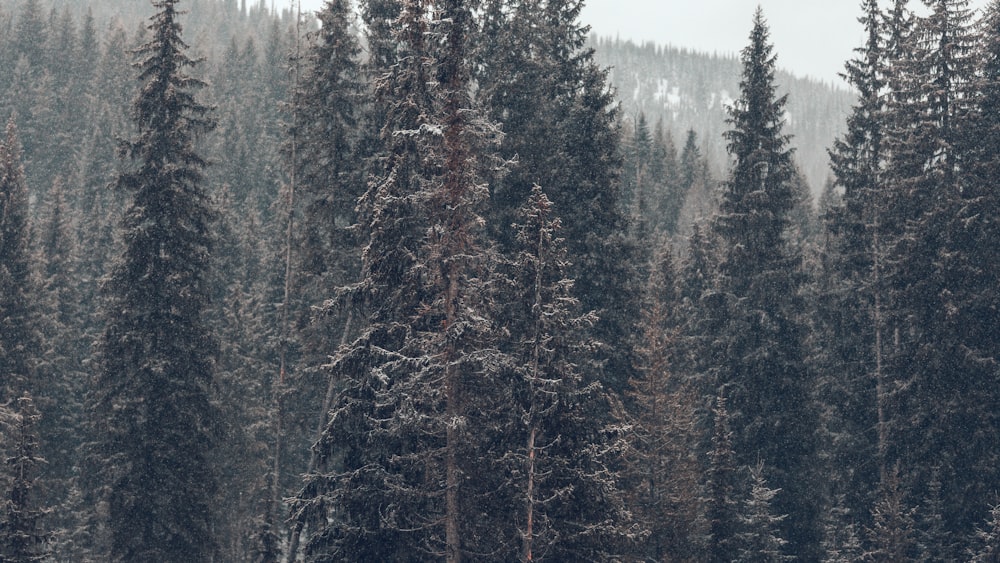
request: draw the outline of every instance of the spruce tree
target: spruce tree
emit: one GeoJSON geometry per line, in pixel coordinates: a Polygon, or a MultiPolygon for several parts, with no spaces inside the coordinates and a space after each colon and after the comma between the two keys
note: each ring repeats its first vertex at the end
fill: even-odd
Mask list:
{"type": "Polygon", "coordinates": [[[360,47],[351,30],[351,13],[349,4],[343,0],[328,0],[317,16],[322,25],[315,35],[307,56],[305,74],[295,98],[297,119],[290,134],[297,136],[296,173],[308,201],[306,212],[307,244],[306,271],[314,275],[331,277],[334,286],[354,277],[358,269],[355,245],[349,235],[349,227],[355,225],[354,209],[364,187],[356,161],[355,148],[362,88],[359,63],[360,47]]]}
{"type": "Polygon", "coordinates": [[[887,441],[886,401],[888,396],[884,372],[885,306],[883,271],[886,253],[882,221],[885,206],[882,180],[884,164],[886,61],[883,15],[876,0],[862,2],[863,15],[859,19],[866,31],[866,44],[856,49],[857,56],[846,64],[845,78],[859,91],[858,99],[847,121],[847,133],[835,142],[830,154],[836,187],[843,189],[839,203],[830,209],[824,217],[829,234],[824,288],[818,298],[820,328],[826,332],[827,352],[820,376],[823,393],[836,410],[826,427],[832,439],[834,477],[844,491],[850,512],[857,514],[866,514],[884,469],[887,441]]]}
{"type": "Polygon", "coordinates": [[[28,189],[25,180],[21,148],[15,123],[12,116],[7,122],[5,139],[0,143],[0,402],[13,399],[29,389],[32,351],[37,343],[34,332],[30,293],[31,272],[29,261],[28,189]]]}
{"type": "Polygon", "coordinates": [[[659,562],[668,556],[683,559],[695,558],[699,553],[699,537],[703,532],[700,512],[701,484],[697,452],[701,436],[697,424],[695,392],[681,374],[678,361],[680,322],[675,273],[669,244],[659,240],[646,289],[641,338],[637,347],[638,376],[631,380],[628,398],[631,404],[628,469],[626,475],[632,510],[647,534],[640,545],[640,554],[659,562]]]}
{"type": "Polygon", "coordinates": [[[676,234],[682,208],[688,192],[679,182],[679,165],[677,152],[671,132],[666,129],[662,118],[657,121],[653,135],[653,157],[650,172],[653,178],[659,178],[661,190],[653,204],[653,211],[657,217],[656,224],[661,231],[669,235],[676,234]]]}
{"type": "MultiPolygon", "coordinates": [[[[294,293],[284,297],[286,307],[281,324],[287,326],[291,317],[298,330],[295,337],[302,352],[298,362],[306,369],[292,370],[288,391],[277,390],[282,396],[282,410],[292,410],[287,414],[289,430],[279,440],[284,446],[281,457],[291,464],[297,458],[295,450],[303,441],[295,439],[295,429],[313,424],[315,433],[297,432],[316,440],[325,426],[337,379],[328,370],[316,369],[352,337],[353,314],[350,310],[326,310],[322,315],[313,315],[311,306],[321,303],[337,288],[356,280],[360,267],[360,248],[355,210],[365,187],[363,149],[358,139],[369,133],[360,131],[363,86],[359,44],[351,28],[353,22],[350,4],[341,0],[330,0],[317,14],[321,29],[313,33],[300,70],[296,68],[293,115],[286,150],[291,161],[293,186],[288,186],[285,195],[291,199],[284,244],[299,246],[285,248],[286,274],[285,287],[294,293]],[[318,422],[306,421],[304,415],[314,416],[318,411],[318,422]]],[[[300,523],[295,525],[289,550],[297,550],[300,523]]],[[[314,469],[317,457],[313,453],[304,468],[307,473],[314,469]]],[[[287,352],[282,350],[281,370],[285,368],[287,352]]],[[[281,497],[282,486],[275,493],[275,505],[281,497]]],[[[294,335],[282,335],[283,342],[294,335]]]]}
{"type": "Polygon", "coordinates": [[[705,559],[715,563],[731,561],[738,552],[737,538],[742,528],[740,520],[739,493],[742,489],[742,481],[739,476],[733,449],[733,436],[725,397],[720,395],[716,398],[712,413],[714,426],[711,438],[711,448],[708,454],[705,489],[705,507],[708,531],[705,559]]]}
{"type": "Polygon", "coordinates": [[[750,482],[750,493],[745,500],[740,518],[743,530],[737,537],[739,553],[735,561],[742,563],[775,563],[794,559],[783,552],[787,541],[781,537],[777,527],[788,515],[774,515],[770,506],[774,498],[779,494],[780,490],[768,488],[764,473],[764,464],[759,462],[749,468],[750,482]]]}
{"type": "Polygon", "coordinates": [[[3,442],[0,449],[3,453],[3,473],[0,482],[3,486],[3,495],[0,507],[0,561],[12,563],[31,563],[45,560],[48,554],[47,545],[51,536],[43,527],[43,520],[48,511],[38,507],[39,470],[46,461],[39,455],[39,441],[36,429],[39,415],[29,394],[25,394],[13,402],[13,408],[9,414],[0,411],[0,427],[3,431],[3,442]]]}
{"type": "Polygon", "coordinates": [[[927,3],[930,13],[915,20],[910,37],[909,57],[896,63],[897,82],[904,92],[889,108],[893,115],[886,174],[891,215],[891,259],[886,268],[892,347],[887,356],[887,373],[894,393],[889,412],[889,456],[904,468],[905,486],[917,498],[927,498],[934,468],[940,467],[943,529],[954,537],[963,537],[986,516],[989,496],[1000,480],[995,461],[998,454],[997,413],[999,402],[994,364],[1000,352],[989,318],[996,305],[995,292],[986,289],[997,282],[995,247],[996,229],[989,210],[995,205],[992,172],[984,172],[980,145],[990,134],[977,128],[982,55],[977,54],[978,36],[970,6],[965,0],[939,0],[927,3]]]}
{"type": "Polygon", "coordinates": [[[491,119],[502,124],[505,133],[500,151],[503,157],[517,161],[508,174],[491,183],[489,222],[492,236],[506,252],[513,240],[507,227],[535,184],[542,186],[561,214],[574,282],[574,292],[585,310],[593,310],[600,316],[592,336],[606,346],[598,352],[604,369],[591,375],[621,394],[633,373],[630,335],[635,334],[638,315],[637,286],[643,279],[635,274],[634,245],[628,237],[628,218],[621,180],[622,164],[617,108],[607,82],[608,71],[595,63],[593,50],[586,45],[588,29],[579,22],[582,0],[518,0],[485,12],[495,18],[482,25],[497,34],[480,39],[480,49],[488,53],[477,77],[491,119]]]}
{"type": "MultiPolygon", "coordinates": [[[[625,146],[625,155],[622,178],[623,186],[623,212],[630,218],[631,234],[636,240],[646,241],[653,230],[655,220],[652,214],[654,195],[658,190],[656,184],[663,179],[654,177],[653,170],[654,147],[652,137],[644,114],[640,114],[635,121],[631,137],[623,142],[625,146]]],[[[645,256],[636,256],[641,263],[648,263],[652,258],[649,246],[642,246],[645,256]]]]}
{"type": "Polygon", "coordinates": [[[976,530],[973,547],[969,552],[969,560],[974,563],[997,563],[1000,559],[1000,505],[992,507],[985,529],[981,527],[976,530]]]}
{"type": "Polygon", "coordinates": [[[209,300],[208,274],[213,236],[210,230],[215,215],[201,182],[205,162],[195,149],[196,138],[213,127],[208,108],[197,101],[193,93],[203,83],[185,73],[198,62],[185,54],[176,0],[157,0],[153,4],[157,11],[148,25],[152,37],[137,49],[140,89],[132,108],[137,137],[123,144],[122,153],[131,165],[117,178],[116,186],[132,196],[121,228],[126,245],[107,282],[106,327],[100,343],[100,371],[93,396],[108,491],[111,560],[210,561],[217,544],[212,531],[212,502],[217,484],[209,460],[217,425],[211,393],[215,347],[202,317],[209,300]]]}
{"type": "Polygon", "coordinates": [[[863,560],[884,563],[891,563],[916,560],[916,545],[914,525],[914,510],[908,505],[904,488],[900,477],[899,466],[897,465],[888,471],[880,484],[877,501],[872,510],[872,527],[867,530],[868,539],[865,552],[862,556],[863,560]]]}
{"type": "Polygon", "coordinates": [[[798,255],[788,241],[789,215],[795,202],[793,187],[795,176],[788,136],[782,133],[787,96],[776,96],[774,78],[776,60],[762,12],[757,10],[749,44],[742,53],[743,69],[741,95],[729,112],[728,149],[734,161],[713,228],[725,246],[716,293],[709,304],[712,321],[704,334],[714,334],[708,380],[710,394],[726,388],[734,432],[733,447],[740,465],[748,465],[763,458],[774,483],[786,493],[775,502],[777,512],[790,515],[781,524],[781,534],[789,541],[789,553],[802,557],[818,557],[819,540],[818,507],[815,491],[817,414],[810,400],[813,382],[804,362],[802,315],[804,310],[799,293],[802,280],[798,255]]]}
{"type": "Polygon", "coordinates": [[[47,62],[44,48],[51,30],[47,29],[42,12],[42,8],[38,0],[27,0],[22,6],[18,14],[12,42],[12,49],[15,60],[22,57],[29,67],[33,75],[40,75],[44,70],[47,62]]]}
{"type": "Polygon", "coordinates": [[[861,557],[863,550],[858,532],[858,526],[854,520],[854,516],[846,506],[845,495],[837,495],[824,516],[824,533],[822,562],[827,563],[847,563],[858,561],[861,557]]]}
{"type": "MultiPolygon", "coordinates": [[[[511,502],[499,498],[490,507],[489,525],[508,532],[496,538],[498,548],[511,543],[511,537],[522,537],[520,560],[609,560],[626,552],[635,529],[619,480],[620,432],[616,431],[609,391],[602,386],[584,383],[582,362],[587,361],[586,348],[592,344],[585,334],[597,317],[592,313],[581,313],[579,300],[572,296],[572,280],[566,276],[570,268],[557,211],[539,186],[534,187],[515,224],[517,252],[506,266],[509,290],[497,297],[504,332],[511,335],[509,347],[503,346],[513,367],[510,381],[500,380],[492,393],[493,412],[480,418],[481,432],[488,432],[502,415],[505,423],[494,438],[481,439],[481,444],[501,443],[501,448],[488,448],[493,473],[504,477],[500,484],[482,483],[483,490],[503,489],[512,492],[511,502]],[[523,510],[523,514],[511,513],[506,501],[523,510]],[[506,527],[508,521],[518,523],[513,530],[506,527]]],[[[498,552],[497,559],[515,560],[517,552],[498,552]]]]}
{"type": "Polygon", "coordinates": [[[428,24],[424,0],[406,0],[391,29],[399,63],[391,65],[390,74],[377,82],[375,104],[385,109],[377,167],[359,204],[361,230],[366,240],[358,282],[335,291],[329,306],[354,307],[363,321],[357,337],[333,356],[328,367],[340,382],[323,435],[314,446],[318,461],[293,503],[293,517],[309,529],[304,551],[308,561],[404,559],[427,549],[424,521],[428,510],[415,490],[423,473],[404,471],[401,464],[424,448],[416,422],[424,416],[399,389],[414,369],[413,350],[406,350],[413,331],[409,321],[425,296],[415,265],[426,223],[417,195],[431,176],[422,154],[437,144],[434,99],[429,87],[434,72],[427,42],[428,24]]]}
{"type": "Polygon", "coordinates": [[[687,131],[685,138],[685,143],[682,149],[679,163],[678,180],[680,184],[680,189],[683,193],[687,193],[694,187],[697,177],[702,165],[702,155],[697,143],[697,133],[692,129],[687,131]]]}
{"type": "Polygon", "coordinates": [[[73,489],[79,487],[78,471],[82,444],[85,440],[87,418],[84,403],[88,373],[84,367],[91,353],[92,335],[86,331],[89,323],[78,282],[80,278],[78,248],[73,237],[72,212],[66,200],[63,181],[57,178],[44,205],[35,260],[39,267],[38,299],[38,323],[42,338],[35,378],[35,400],[41,415],[37,431],[43,438],[39,449],[46,461],[41,474],[44,483],[45,505],[57,508],[50,518],[55,533],[51,545],[55,559],[75,558],[69,549],[72,532],[81,522],[84,511],[66,505],[73,489]]]}

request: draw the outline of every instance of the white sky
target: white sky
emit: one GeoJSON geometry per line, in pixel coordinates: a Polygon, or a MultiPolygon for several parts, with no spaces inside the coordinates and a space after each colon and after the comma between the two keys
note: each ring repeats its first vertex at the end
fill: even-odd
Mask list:
{"type": "MultiPolygon", "coordinates": [[[[842,85],[838,75],[843,69],[844,61],[852,56],[852,50],[863,43],[863,31],[857,19],[861,13],[861,0],[588,0],[580,18],[598,34],[641,42],[652,41],[711,53],[730,54],[738,53],[747,43],[752,23],[752,15],[758,4],[762,7],[771,31],[771,39],[777,52],[779,65],[801,76],[808,76],[842,85]]],[[[316,10],[322,5],[323,0],[302,0],[302,10],[316,10]]],[[[987,0],[971,0],[974,7],[984,6],[987,0]]]]}

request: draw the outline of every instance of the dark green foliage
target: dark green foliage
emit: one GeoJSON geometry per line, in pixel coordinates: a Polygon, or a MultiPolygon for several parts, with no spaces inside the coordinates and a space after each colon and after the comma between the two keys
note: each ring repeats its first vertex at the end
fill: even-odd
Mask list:
{"type": "MultiPolygon", "coordinates": [[[[220,406],[220,441],[211,458],[217,469],[219,482],[228,484],[220,489],[216,502],[228,508],[220,514],[215,526],[220,542],[218,557],[224,560],[248,560],[259,547],[257,536],[261,528],[275,490],[271,486],[274,437],[272,402],[275,382],[280,376],[276,365],[275,334],[279,327],[271,300],[273,280],[270,271],[282,271],[271,243],[279,238],[263,225],[258,215],[250,210],[247,217],[236,218],[236,205],[225,191],[217,201],[221,216],[217,223],[215,285],[224,285],[225,291],[219,291],[207,316],[209,324],[220,345],[215,371],[216,389],[215,396],[220,406]],[[240,272],[235,278],[228,274],[240,272]]],[[[268,537],[281,532],[280,527],[274,524],[268,537]]],[[[297,468],[287,468],[291,474],[297,468]]]]}
{"type": "Polygon", "coordinates": [[[18,39],[12,44],[13,60],[23,59],[33,73],[41,74],[47,62],[45,48],[49,32],[46,25],[39,0],[28,0],[22,5],[17,17],[17,22],[14,31],[14,36],[18,39]]]}
{"type": "Polygon", "coordinates": [[[355,225],[354,209],[364,189],[354,147],[357,136],[362,87],[359,62],[360,48],[352,31],[350,6],[343,0],[330,0],[317,15],[322,27],[315,34],[308,56],[300,91],[296,95],[296,119],[291,133],[297,144],[296,174],[306,195],[306,247],[309,253],[304,263],[305,272],[312,275],[329,275],[333,284],[340,284],[356,276],[359,267],[354,257],[356,244],[351,240],[348,227],[355,225]]]}
{"type": "Polygon", "coordinates": [[[706,475],[705,493],[706,517],[708,524],[708,538],[706,550],[707,560],[719,563],[732,560],[738,549],[737,537],[741,529],[739,500],[743,482],[738,473],[732,440],[733,437],[725,398],[720,395],[716,399],[713,411],[714,429],[712,435],[711,448],[708,454],[708,464],[706,475]]]}
{"type": "Polygon", "coordinates": [[[728,136],[730,153],[735,160],[713,228],[725,246],[716,293],[707,303],[710,322],[701,333],[715,336],[707,356],[711,359],[706,381],[709,393],[725,390],[734,431],[733,449],[741,466],[763,459],[775,485],[786,493],[776,500],[775,510],[789,516],[781,524],[782,535],[789,543],[789,553],[805,558],[816,557],[819,543],[818,500],[814,495],[815,485],[817,415],[811,401],[812,378],[804,363],[803,303],[798,295],[802,281],[797,253],[788,241],[789,214],[794,204],[794,172],[787,136],[782,133],[785,97],[776,97],[774,79],[775,59],[761,11],[757,11],[749,46],[743,51],[744,71],[740,98],[732,107],[728,136]]]}
{"type": "MultiPolygon", "coordinates": [[[[646,240],[652,231],[657,218],[651,212],[653,208],[658,184],[664,180],[663,175],[657,176],[652,171],[654,154],[653,139],[644,115],[640,114],[634,125],[631,137],[622,143],[626,146],[622,178],[623,186],[623,211],[630,219],[633,236],[638,240],[646,240]]],[[[648,262],[652,257],[647,255],[644,261],[648,262]]]]}
{"type": "Polygon", "coordinates": [[[313,469],[293,507],[311,560],[526,559],[601,560],[637,555],[653,560],[764,559],[788,552],[809,560],[995,560],[985,527],[998,482],[997,288],[1000,284],[996,175],[1000,145],[1000,4],[994,2],[975,26],[963,0],[861,5],[865,42],[845,73],[859,96],[831,156],[834,178],[820,204],[827,223],[820,255],[804,175],[792,163],[788,131],[796,131],[805,172],[814,181],[828,175],[804,160],[828,145],[826,111],[853,96],[777,75],[765,36],[756,29],[741,92],[724,137],[720,91],[734,92],[739,60],[715,57],[720,76],[679,67],[708,57],[605,40],[589,51],[578,0],[366,0],[356,23],[347,2],[330,0],[316,19],[261,0],[192,0],[185,30],[211,64],[191,67],[182,50],[172,60],[194,76],[174,82],[180,112],[158,114],[156,54],[145,50],[144,93],[132,121],[127,109],[134,87],[127,51],[159,40],[138,21],[172,2],[22,0],[0,10],[0,115],[14,114],[24,151],[4,140],[0,198],[0,391],[7,402],[29,390],[40,412],[33,506],[59,507],[33,524],[56,560],[279,560],[285,543],[281,498],[297,487],[322,420],[313,469]],[[203,94],[218,107],[219,135],[201,136],[208,121],[190,95],[202,75],[213,80],[203,94]],[[138,503],[146,492],[183,507],[171,525],[138,503]],[[657,232],[690,237],[674,273],[658,239],[657,232]],[[722,192],[711,178],[724,142],[736,158],[722,192]],[[770,485],[746,486],[741,469],[762,459],[770,485]],[[94,316],[100,279],[108,279],[104,338],[94,316]],[[163,552],[138,553],[159,529],[177,539],[163,552]],[[184,134],[157,137],[155,118],[179,117],[184,134]],[[98,409],[88,428],[80,395],[90,386],[98,409]],[[617,111],[609,78],[636,96],[617,111]],[[129,162],[115,162],[113,138],[124,137],[129,162]],[[711,416],[716,395],[728,397],[728,415],[711,416]],[[657,281],[645,297],[637,286],[648,270],[657,281]],[[215,222],[208,195],[226,214],[215,222]],[[676,151],[669,126],[685,133],[676,151]],[[158,142],[178,150],[164,160],[158,142]],[[774,80],[793,95],[787,105],[774,80]]]}
{"type": "Polygon", "coordinates": [[[32,308],[29,296],[31,274],[29,264],[28,244],[30,240],[28,218],[28,192],[25,180],[21,148],[15,124],[12,118],[7,123],[5,137],[0,144],[0,401],[13,399],[30,388],[32,353],[37,343],[32,322],[32,308]]]}
{"type": "Polygon", "coordinates": [[[919,510],[919,521],[917,527],[916,540],[920,561],[949,561],[961,559],[956,549],[956,542],[952,539],[952,535],[946,527],[943,517],[945,508],[939,469],[935,469],[931,474],[931,480],[928,484],[926,496],[919,510]]]}
{"type": "MultiPolygon", "coordinates": [[[[726,170],[724,133],[727,108],[738,90],[741,62],[734,53],[710,50],[701,51],[673,43],[675,39],[668,36],[651,37],[601,37],[591,34],[590,44],[595,50],[595,59],[601,67],[609,68],[609,82],[618,94],[623,116],[630,117],[645,114],[651,125],[662,119],[666,128],[676,134],[679,149],[683,147],[686,132],[693,129],[699,134],[702,152],[711,162],[713,175],[726,170]]],[[[793,135],[797,161],[809,184],[818,188],[829,173],[827,150],[844,129],[844,119],[855,100],[855,92],[840,84],[795,75],[780,68],[776,70],[776,80],[789,95],[788,112],[791,118],[785,129],[793,135]]],[[[642,18],[643,14],[636,12],[628,17],[642,18]]],[[[683,17],[676,12],[670,15],[675,19],[683,17]]],[[[854,33],[837,29],[836,33],[854,33]]]]}
{"type": "MultiPolygon", "coordinates": [[[[525,513],[512,512],[501,503],[490,509],[490,526],[505,526],[508,521],[518,523],[515,529],[495,539],[502,545],[512,543],[510,537],[522,537],[521,560],[608,560],[626,551],[635,533],[616,475],[621,438],[613,428],[612,404],[604,387],[585,383],[579,361],[584,361],[589,343],[585,333],[595,320],[594,313],[580,314],[579,301],[571,296],[573,282],[565,276],[570,267],[555,208],[537,185],[532,191],[515,224],[517,254],[508,266],[512,293],[502,295],[507,323],[503,331],[513,336],[509,351],[513,378],[493,391],[498,400],[512,393],[513,404],[499,412],[509,411],[506,427],[497,438],[507,450],[490,450],[497,471],[514,476],[509,484],[515,509],[526,506],[525,513]]],[[[516,551],[498,557],[498,561],[517,559],[516,551]]]]}
{"type": "Polygon", "coordinates": [[[46,545],[50,537],[43,526],[46,510],[39,508],[37,491],[40,468],[46,462],[39,454],[38,437],[36,431],[39,415],[29,395],[25,394],[11,403],[0,410],[0,427],[3,431],[0,451],[3,455],[3,475],[6,479],[0,479],[3,495],[0,499],[0,561],[7,563],[26,563],[44,561],[48,554],[46,545]]]}
{"type": "Polygon", "coordinates": [[[201,185],[204,160],[194,149],[195,139],[213,126],[206,107],[195,101],[194,90],[202,84],[185,72],[197,62],[185,55],[175,0],[155,1],[157,11],[149,26],[152,37],[137,50],[140,90],[132,109],[137,136],[123,145],[122,152],[133,164],[118,177],[117,186],[132,196],[122,227],[126,246],[107,284],[106,327],[100,346],[101,367],[94,398],[109,501],[112,560],[209,561],[216,546],[212,533],[211,506],[216,484],[208,459],[216,433],[216,412],[210,400],[215,347],[202,317],[209,300],[208,273],[212,236],[210,230],[215,214],[201,185]]]}
{"type": "Polygon", "coordinates": [[[863,560],[884,563],[895,563],[915,560],[916,550],[914,511],[907,503],[906,494],[901,481],[898,466],[895,466],[882,480],[878,494],[878,499],[872,510],[873,525],[868,531],[867,549],[863,555],[863,560]]]}
{"type": "Polygon", "coordinates": [[[681,211],[691,185],[685,186],[680,183],[678,155],[671,133],[666,130],[662,120],[658,120],[654,129],[653,138],[652,160],[650,166],[651,177],[661,179],[662,190],[653,201],[651,206],[656,212],[657,225],[661,231],[670,234],[675,234],[678,230],[681,211]]]}
{"type": "Polygon", "coordinates": [[[45,505],[60,508],[53,511],[48,521],[56,532],[50,545],[55,558],[70,558],[75,555],[66,547],[72,542],[72,532],[81,517],[80,508],[67,505],[72,489],[79,486],[77,471],[81,446],[86,436],[86,419],[84,399],[89,375],[84,367],[89,355],[93,337],[87,331],[86,304],[82,303],[83,292],[75,282],[80,278],[78,246],[74,238],[74,227],[62,180],[49,190],[49,201],[45,201],[38,235],[41,239],[35,257],[39,276],[37,305],[42,351],[38,356],[33,388],[41,418],[37,428],[41,438],[40,451],[47,462],[41,470],[45,505]]]}
{"type": "Polygon", "coordinates": [[[697,394],[682,376],[678,359],[681,312],[677,295],[676,278],[669,245],[660,242],[657,247],[645,293],[642,333],[637,349],[639,375],[631,380],[628,398],[630,403],[628,469],[626,480],[630,503],[635,516],[647,535],[639,545],[639,554],[656,561],[695,559],[701,552],[701,540],[705,533],[702,511],[701,464],[698,457],[701,434],[697,424],[697,394]]]}
{"type": "Polygon", "coordinates": [[[844,495],[838,495],[824,515],[824,536],[822,546],[823,551],[822,562],[827,563],[848,563],[858,561],[863,553],[863,549],[854,516],[846,506],[844,495]]]}
{"type": "Polygon", "coordinates": [[[415,259],[421,244],[422,219],[417,194],[430,177],[419,154],[435,141],[428,133],[435,110],[428,87],[432,74],[426,41],[427,22],[423,13],[423,1],[407,1],[393,32],[399,47],[397,65],[392,66],[392,74],[377,84],[376,103],[384,106],[387,120],[381,131],[384,150],[378,154],[383,175],[372,178],[360,205],[360,221],[367,244],[363,254],[360,282],[341,291],[345,305],[358,307],[364,321],[356,339],[338,351],[327,366],[340,381],[325,430],[314,448],[318,462],[293,503],[293,516],[311,529],[305,550],[309,561],[405,559],[428,550],[424,527],[431,508],[413,488],[421,482],[422,472],[412,467],[412,455],[424,448],[418,423],[427,412],[400,392],[414,377],[415,363],[407,347],[413,328],[408,324],[424,294],[415,271],[415,259]]]}
{"type": "Polygon", "coordinates": [[[830,152],[836,187],[843,190],[836,205],[828,209],[824,217],[829,235],[825,250],[825,274],[820,280],[817,327],[826,343],[820,363],[820,388],[833,410],[825,424],[831,442],[833,473],[842,489],[848,509],[855,514],[867,514],[884,465],[885,433],[884,409],[879,409],[879,402],[885,400],[883,357],[885,289],[882,277],[886,251],[881,215],[884,211],[883,177],[884,157],[884,97],[886,62],[883,17],[877,2],[868,0],[862,3],[863,15],[859,20],[866,28],[866,41],[846,67],[846,79],[859,90],[858,100],[847,120],[847,131],[830,152]]]}
{"type": "Polygon", "coordinates": [[[618,146],[618,114],[607,81],[607,71],[595,64],[593,51],[586,47],[586,29],[577,21],[583,3],[579,0],[518,0],[488,11],[484,28],[498,32],[481,40],[489,43],[478,81],[491,116],[505,131],[500,151],[503,157],[518,160],[505,177],[491,183],[489,223],[492,235],[505,252],[511,244],[511,233],[506,228],[534,185],[543,186],[562,217],[575,294],[584,309],[596,311],[600,317],[592,336],[606,346],[599,353],[605,367],[596,376],[620,394],[632,374],[630,345],[623,345],[634,333],[637,314],[637,286],[642,278],[633,274],[635,246],[626,238],[627,218],[619,176],[622,164],[618,146]]]}
{"type": "Polygon", "coordinates": [[[662,120],[658,121],[655,128],[650,128],[644,115],[640,114],[632,129],[625,128],[626,135],[632,137],[623,140],[624,162],[622,174],[623,192],[622,196],[623,208],[630,221],[631,234],[635,238],[638,252],[634,258],[638,261],[649,261],[651,247],[644,243],[650,234],[657,232],[672,235],[677,231],[681,210],[690,184],[684,186],[679,175],[676,149],[669,132],[665,131],[662,120]]]}
{"type": "Polygon", "coordinates": [[[975,563],[997,563],[1000,559],[1000,507],[994,506],[990,512],[990,516],[985,528],[977,528],[973,545],[974,546],[970,551],[970,556],[969,560],[975,563]]]}
{"type": "Polygon", "coordinates": [[[974,90],[983,86],[977,76],[976,33],[967,1],[943,0],[929,3],[930,14],[916,20],[909,38],[909,57],[897,63],[895,79],[903,93],[888,107],[893,117],[887,174],[892,258],[887,267],[889,319],[895,337],[886,365],[895,395],[889,407],[889,456],[904,468],[905,485],[917,499],[928,495],[934,467],[940,467],[941,496],[949,500],[942,507],[943,530],[964,536],[987,515],[989,496],[1000,481],[997,469],[997,414],[997,336],[990,319],[996,306],[994,291],[986,289],[997,282],[994,213],[993,173],[972,173],[980,166],[975,145],[991,133],[975,130],[978,96],[974,90]]]}
{"type": "Polygon", "coordinates": [[[363,320],[358,337],[334,355],[330,367],[339,382],[328,425],[316,447],[319,463],[295,501],[295,516],[310,531],[306,549],[308,560],[392,560],[415,558],[515,560],[530,551],[535,559],[604,559],[622,551],[630,533],[625,507],[615,481],[616,446],[611,403],[601,385],[587,382],[576,368],[587,360],[584,333],[594,321],[593,315],[579,315],[565,271],[569,266],[558,241],[548,200],[537,190],[508,243],[512,262],[505,267],[485,239],[480,216],[489,196],[484,176],[503,178],[502,162],[495,158],[497,126],[482,118],[469,89],[471,10],[463,1],[434,3],[435,20],[427,21],[428,5],[420,0],[408,0],[392,28],[396,62],[376,84],[376,107],[387,115],[369,189],[360,199],[360,226],[367,238],[359,282],[339,289],[330,303],[354,307],[363,320]]]}

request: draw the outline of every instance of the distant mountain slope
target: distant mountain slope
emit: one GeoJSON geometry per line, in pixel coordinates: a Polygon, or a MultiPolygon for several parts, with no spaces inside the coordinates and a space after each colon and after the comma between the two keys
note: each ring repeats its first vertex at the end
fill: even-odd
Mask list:
{"type": "MultiPolygon", "coordinates": [[[[741,65],[735,56],[710,55],[672,47],[664,47],[649,43],[637,46],[634,42],[591,37],[598,63],[611,68],[610,80],[616,89],[626,118],[632,118],[641,111],[652,124],[661,116],[672,132],[675,142],[682,142],[685,131],[694,128],[705,153],[713,163],[728,163],[722,134],[726,129],[726,107],[738,95],[741,65]]],[[[814,194],[821,190],[829,174],[827,150],[841,133],[855,95],[845,88],[836,88],[829,84],[795,77],[785,72],[778,72],[779,93],[789,94],[786,132],[793,135],[792,145],[796,147],[796,159],[807,178],[814,194]]]]}

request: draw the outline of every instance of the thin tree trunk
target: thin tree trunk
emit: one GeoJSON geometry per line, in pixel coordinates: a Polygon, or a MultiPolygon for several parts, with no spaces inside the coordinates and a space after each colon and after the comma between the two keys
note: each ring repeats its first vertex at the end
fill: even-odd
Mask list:
{"type": "MultiPolygon", "coordinates": [[[[457,354],[452,345],[447,345],[444,356],[446,363],[445,383],[446,387],[446,475],[445,507],[446,557],[447,563],[459,563],[461,559],[461,541],[459,529],[459,473],[456,454],[458,443],[458,432],[457,423],[461,414],[458,377],[455,366],[457,354]]],[[[456,309],[459,293],[458,273],[453,263],[447,267],[447,290],[444,332],[447,332],[456,320],[457,313],[456,309]]]]}
{"type": "MultiPolygon", "coordinates": [[[[327,375],[327,387],[316,427],[314,444],[320,440],[327,424],[329,411],[331,407],[336,390],[336,380],[333,373],[327,375]]],[[[295,521],[289,534],[288,563],[295,561],[302,533],[304,529],[304,523],[300,520],[295,521]]],[[[348,315],[344,325],[340,343],[341,348],[346,344],[353,321],[353,310],[348,315]]],[[[313,448],[310,453],[306,474],[311,474],[316,468],[318,461],[317,451],[313,448]]]]}
{"type": "Polygon", "coordinates": [[[537,429],[533,426],[529,434],[528,445],[528,478],[526,495],[527,497],[527,510],[526,529],[524,537],[524,557],[525,561],[533,561],[533,549],[534,497],[535,461],[536,452],[535,443],[537,429]]]}
{"type": "MultiPolygon", "coordinates": [[[[295,0],[296,24],[294,60],[292,64],[293,86],[291,153],[290,183],[288,197],[288,213],[285,242],[285,271],[280,349],[279,354],[279,383],[276,395],[277,420],[276,427],[273,473],[274,488],[272,501],[272,510],[276,513],[282,501],[280,484],[281,480],[281,462],[283,443],[283,395],[286,375],[289,332],[289,321],[290,297],[292,282],[292,245],[294,230],[294,218],[297,181],[297,151],[298,147],[297,130],[298,105],[297,98],[299,83],[300,32],[301,10],[300,2],[295,0]]],[[[295,560],[299,534],[295,533],[295,550],[291,541],[287,561],[291,562],[295,560]]]]}
{"type": "Polygon", "coordinates": [[[526,495],[527,505],[526,529],[524,536],[524,555],[525,561],[533,561],[534,517],[536,461],[536,442],[538,422],[536,419],[538,410],[537,387],[540,375],[540,356],[542,345],[542,334],[544,329],[542,321],[542,296],[543,270],[545,262],[544,243],[544,218],[538,226],[539,231],[537,241],[533,304],[532,310],[536,312],[533,343],[530,387],[531,391],[531,404],[529,412],[529,421],[530,429],[527,447],[528,460],[527,475],[528,479],[526,495]]]}
{"type": "Polygon", "coordinates": [[[874,256],[873,267],[874,308],[873,315],[875,334],[875,371],[877,408],[878,440],[877,449],[880,480],[884,483],[886,476],[886,462],[888,443],[887,428],[886,395],[883,368],[883,354],[882,335],[883,331],[881,275],[879,227],[878,219],[876,219],[874,232],[873,245],[874,256]]]}

